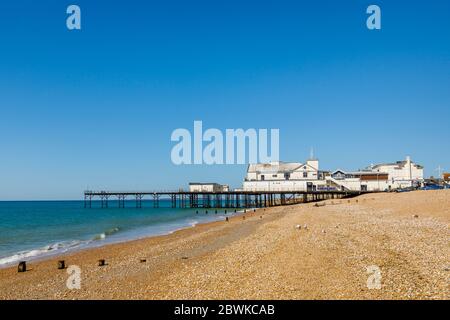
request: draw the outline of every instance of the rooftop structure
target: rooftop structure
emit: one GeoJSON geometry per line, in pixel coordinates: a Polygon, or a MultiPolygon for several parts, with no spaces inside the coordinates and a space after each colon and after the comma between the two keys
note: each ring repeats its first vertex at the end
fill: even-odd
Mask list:
{"type": "Polygon", "coordinates": [[[209,183],[191,182],[193,183],[189,183],[189,192],[228,192],[229,190],[229,186],[216,183],[209,183]]]}

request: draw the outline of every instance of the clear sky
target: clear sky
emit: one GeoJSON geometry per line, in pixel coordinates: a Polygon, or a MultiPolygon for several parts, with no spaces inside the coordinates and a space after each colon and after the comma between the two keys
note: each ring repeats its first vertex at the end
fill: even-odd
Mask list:
{"type": "Polygon", "coordinates": [[[45,1],[4,0],[0,5],[0,199],[81,199],[83,189],[173,189],[186,186],[189,181],[217,181],[239,187],[246,169],[243,165],[207,165],[175,166],[170,159],[172,131],[177,128],[192,128],[194,120],[202,120],[205,128],[280,128],[280,159],[304,162],[312,146],[324,169],[360,169],[372,163],[402,160],[408,155],[425,166],[427,175],[436,175],[435,168],[439,165],[450,171],[450,34],[450,1],[263,1],[206,0],[160,1],[45,1]],[[382,12],[382,30],[372,32],[366,28],[366,7],[371,4],[380,5],[382,12]],[[82,31],[69,31],[66,27],[66,7],[71,4],[80,5],[82,13],[82,31]]]}

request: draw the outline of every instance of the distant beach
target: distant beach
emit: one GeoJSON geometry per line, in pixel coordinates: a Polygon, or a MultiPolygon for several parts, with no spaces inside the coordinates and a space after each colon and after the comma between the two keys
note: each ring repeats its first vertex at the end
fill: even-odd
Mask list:
{"type": "Polygon", "coordinates": [[[450,295],[448,283],[450,268],[449,236],[450,210],[450,190],[368,194],[351,199],[327,200],[316,206],[312,203],[270,208],[253,211],[224,220],[202,224],[170,234],[103,246],[60,255],[28,264],[29,271],[18,274],[16,266],[0,270],[0,299],[449,299],[450,295]],[[70,290],[66,287],[67,271],[57,269],[57,262],[63,258],[67,264],[81,267],[81,290],[70,290]],[[380,268],[381,289],[369,288],[368,283],[373,267],[380,268]],[[96,264],[99,259],[105,259],[106,265],[101,267],[96,264]]]}

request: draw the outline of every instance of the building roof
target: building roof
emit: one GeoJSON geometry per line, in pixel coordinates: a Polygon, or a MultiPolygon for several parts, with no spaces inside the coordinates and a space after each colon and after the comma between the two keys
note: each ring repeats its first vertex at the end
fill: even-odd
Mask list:
{"type": "Polygon", "coordinates": [[[189,185],[221,185],[217,183],[212,183],[208,182],[204,183],[198,182],[190,182],[189,185]]]}
{"type": "Polygon", "coordinates": [[[339,169],[332,172],[333,175],[339,172],[344,173],[342,174],[355,175],[387,175],[388,173],[381,172],[365,171],[352,171],[354,172],[344,171],[339,169]]]}
{"type": "Polygon", "coordinates": [[[247,172],[255,172],[262,173],[269,172],[267,173],[278,172],[290,172],[294,171],[302,166],[307,165],[301,163],[295,162],[291,163],[283,162],[273,162],[269,163],[249,164],[247,172]]]}
{"type": "MultiPolygon", "coordinates": [[[[404,167],[407,163],[408,162],[404,160],[402,161],[398,161],[394,163],[385,163],[379,164],[372,166],[372,169],[375,169],[384,166],[393,166],[404,167]]],[[[422,166],[411,161],[411,164],[415,166],[419,169],[423,169],[423,166],[422,166]]]]}

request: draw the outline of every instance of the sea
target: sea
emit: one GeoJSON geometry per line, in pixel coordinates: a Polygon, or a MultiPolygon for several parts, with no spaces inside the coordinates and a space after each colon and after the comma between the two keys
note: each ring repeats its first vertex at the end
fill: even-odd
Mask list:
{"type": "Polygon", "coordinates": [[[111,200],[108,208],[101,208],[101,202],[92,201],[92,208],[84,208],[84,201],[0,201],[0,268],[9,266],[20,261],[28,261],[77,250],[143,238],[153,236],[169,234],[177,230],[195,226],[196,224],[222,220],[235,213],[232,209],[204,209],[172,208],[170,200],[159,200],[159,208],[154,208],[152,200],[142,201],[142,208],[136,208],[135,201],[125,201],[125,208],[119,208],[117,201],[111,200]]]}

